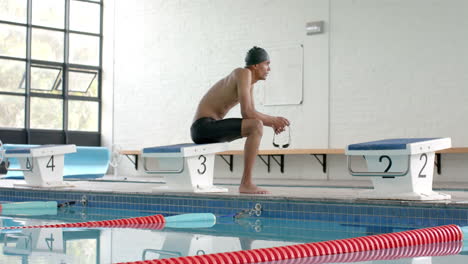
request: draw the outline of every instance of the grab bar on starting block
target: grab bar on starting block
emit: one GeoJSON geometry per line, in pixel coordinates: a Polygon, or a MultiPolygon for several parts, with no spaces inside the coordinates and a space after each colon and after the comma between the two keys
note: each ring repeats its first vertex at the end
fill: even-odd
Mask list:
{"type": "Polygon", "coordinates": [[[26,169],[16,168],[10,168],[10,163],[7,157],[5,160],[5,166],[8,171],[16,171],[29,172],[33,171],[33,162],[32,164],[29,160],[29,158],[27,158],[26,169]],[[28,165],[29,163],[29,167],[28,165]]]}
{"type": "Polygon", "coordinates": [[[181,161],[182,160],[180,169],[174,170],[149,170],[147,167],[147,157],[143,157],[143,166],[146,173],[153,174],[179,174],[183,172],[185,168],[184,162],[185,164],[185,158],[182,157],[181,161]]]}
{"type": "Polygon", "coordinates": [[[144,249],[142,255],[142,260],[147,260],[147,256],[146,258],[147,253],[153,253],[161,255],[159,256],[164,255],[172,258],[177,257],[182,257],[182,255],[180,252],[174,251],[163,250],[151,249],[144,249]]]}

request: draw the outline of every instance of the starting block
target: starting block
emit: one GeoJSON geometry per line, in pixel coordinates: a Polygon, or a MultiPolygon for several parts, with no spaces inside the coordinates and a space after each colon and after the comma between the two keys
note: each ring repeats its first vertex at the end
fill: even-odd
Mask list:
{"type": "Polygon", "coordinates": [[[63,232],[61,228],[46,229],[37,228],[33,229],[21,230],[21,232],[15,233],[5,233],[3,240],[3,251],[4,255],[23,256],[36,257],[39,259],[40,257],[48,259],[48,263],[64,263],[65,259],[69,263],[73,263],[73,259],[68,258],[66,253],[65,242],[63,238],[63,232]]]}
{"type": "Polygon", "coordinates": [[[362,198],[385,199],[412,200],[439,200],[450,199],[451,195],[435,192],[432,189],[435,152],[436,151],[451,147],[451,138],[403,138],[401,139],[390,139],[348,145],[345,151],[347,157],[349,173],[353,176],[373,176],[372,179],[374,190],[362,192],[358,197],[362,198]],[[352,156],[364,156],[367,163],[368,171],[363,172],[355,171],[352,167],[352,156]]]}
{"type": "MultiPolygon", "coordinates": [[[[239,244],[238,238],[223,237],[219,237],[211,235],[195,234],[188,232],[164,232],[166,235],[161,249],[150,249],[148,248],[143,250],[142,260],[161,259],[179,257],[212,254],[218,251],[221,245],[234,245],[239,244]]],[[[240,245],[238,245],[239,249],[240,245]]]]}
{"type": "Polygon", "coordinates": [[[4,158],[6,162],[8,171],[22,171],[24,174],[24,178],[27,184],[16,184],[20,186],[39,187],[63,187],[70,186],[63,181],[64,155],[68,153],[76,152],[76,145],[44,145],[42,146],[38,146],[27,148],[20,148],[6,149],[4,152],[4,158]],[[8,163],[8,158],[16,158],[20,164],[20,168],[9,168],[8,163]]]}
{"type": "Polygon", "coordinates": [[[153,174],[163,174],[167,185],[160,187],[154,188],[153,191],[182,192],[193,192],[197,193],[210,192],[228,192],[227,188],[222,188],[213,186],[213,173],[214,169],[215,153],[224,151],[228,149],[228,143],[199,144],[190,143],[182,144],[147,148],[142,149],[143,166],[146,173],[153,174]],[[154,170],[148,169],[147,159],[156,159],[160,166],[158,167],[167,167],[168,164],[176,168],[154,170]]]}

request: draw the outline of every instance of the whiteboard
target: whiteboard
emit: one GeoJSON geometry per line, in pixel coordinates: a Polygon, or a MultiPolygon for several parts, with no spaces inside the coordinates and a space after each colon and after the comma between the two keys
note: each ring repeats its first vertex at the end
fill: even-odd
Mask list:
{"type": "Polygon", "coordinates": [[[273,48],[267,49],[269,54],[271,63],[270,64],[271,70],[264,84],[264,96],[263,105],[294,105],[301,104],[303,99],[303,45],[298,44],[293,46],[278,48],[273,48]]]}

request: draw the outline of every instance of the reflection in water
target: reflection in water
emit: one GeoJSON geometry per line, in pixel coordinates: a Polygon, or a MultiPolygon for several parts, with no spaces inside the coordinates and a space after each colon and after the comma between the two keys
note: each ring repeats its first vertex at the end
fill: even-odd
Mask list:
{"type": "MultiPolygon", "coordinates": [[[[226,219],[212,227],[188,228],[166,228],[159,230],[124,228],[55,228],[12,230],[3,230],[0,234],[0,263],[54,263],[61,264],[78,263],[103,264],[210,254],[289,245],[347,238],[366,235],[370,227],[365,226],[352,226],[331,222],[297,221],[246,217],[232,218],[226,219]]],[[[391,249],[290,260],[274,263],[281,264],[346,263],[368,261],[375,263],[388,263],[398,259],[408,259],[412,263],[438,263],[432,260],[432,256],[444,256],[457,254],[462,250],[463,242],[452,242],[412,247],[391,249]],[[418,256],[427,256],[427,258],[418,258],[418,256]],[[423,259],[427,262],[417,262],[423,259]]],[[[61,223],[57,220],[47,219],[37,219],[35,215],[28,217],[0,217],[3,226],[39,225],[61,223]]],[[[392,232],[401,231],[401,228],[392,228],[392,232]]],[[[440,263],[446,263],[448,257],[444,257],[440,263]]],[[[455,257],[465,258],[459,255],[455,257]]]]}
{"type": "MultiPolygon", "coordinates": [[[[358,252],[343,254],[339,254],[306,258],[277,261],[273,263],[277,264],[310,264],[333,263],[349,263],[379,260],[389,260],[408,259],[422,257],[443,256],[459,254],[463,245],[463,241],[453,241],[451,242],[430,244],[426,245],[420,245],[409,247],[404,247],[370,251],[358,252]]],[[[409,263],[431,263],[429,258],[424,258],[423,262],[419,262],[415,259],[409,263]]],[[[265,264],[269,264],[273,262],[265,262],[265,264]]]]}
{"type": "Polygon", "coordinates": [[[100,250],[98,246],[100,245],[100,230],[73,230],[57,228],[52,228],[42,229],[38,228],[36,229],[27,229],[19,231],[5,230],[1,235],[2,242],[1,246],[2,252],[0,256],[0,263],[55,263],[59,264],[72,263],[102,263],[99,258],[100,250]]]}

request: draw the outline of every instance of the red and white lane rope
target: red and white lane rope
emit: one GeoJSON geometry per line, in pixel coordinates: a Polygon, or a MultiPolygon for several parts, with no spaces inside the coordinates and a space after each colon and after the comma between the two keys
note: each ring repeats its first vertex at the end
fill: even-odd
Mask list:
{"type": "Polygon", "coordinates": [[[429,244],[406,247],[394,248],[379,250],[365,251],[342,254],[329,255],[285,260],[279,262],[276,264],[314,264],[337,263],[341,263],[362,262],[378,260],[395,260],[405,258],[411,258],[425,256],[439,256],[454,255],[458,254],[462,251],[463,245],[463,241],[453,241],[449,242],[429,244]]]}
{"type": "Polygon", "coordinates": [[[216,222],[216,216],[211,213],[189,213],[187,214],[183,214],[165,217],[162,215],[156,215],[122,219],[99,221],[95,221],[75,223],[69,223],[49,225],[22,226],[6,227],[0,227],[0,230],[5,229],[17,229],[40,228],[118,228],[131,228],[154,229],[162,229],[166,226],[175,228],[182,227],[198,228],[205,227],[212,227],[216,222]]]}
{"type": "Polygon", "coordinates": [[[101,227],[114,228],[137,228],[156,229],[160,229],[164,228],[166,220],[163,215],[153,215],[151,216],[137,217],[133,218],[99,221],[94,221],[75,223],[68,223],[48,225],[23,226],[5,227],[0,228],[1,229],[18,229],[41,228],[97,228],[101,227]]]}
{"type": "Polygon", "coordinates": [[[203,255],[161,259],[130,262],[124,264],[228,264],[237,264],[256,263],[292,259],[299,259],[316,256],[322,256],[356,252],[362,252],[376,250],[397,248],[463,240],[463,233],[461,228],[456,225],[448,225],[444,226],[384,234],[322,242],[318,242],[278,247],[220,253],[203,255]]]}

